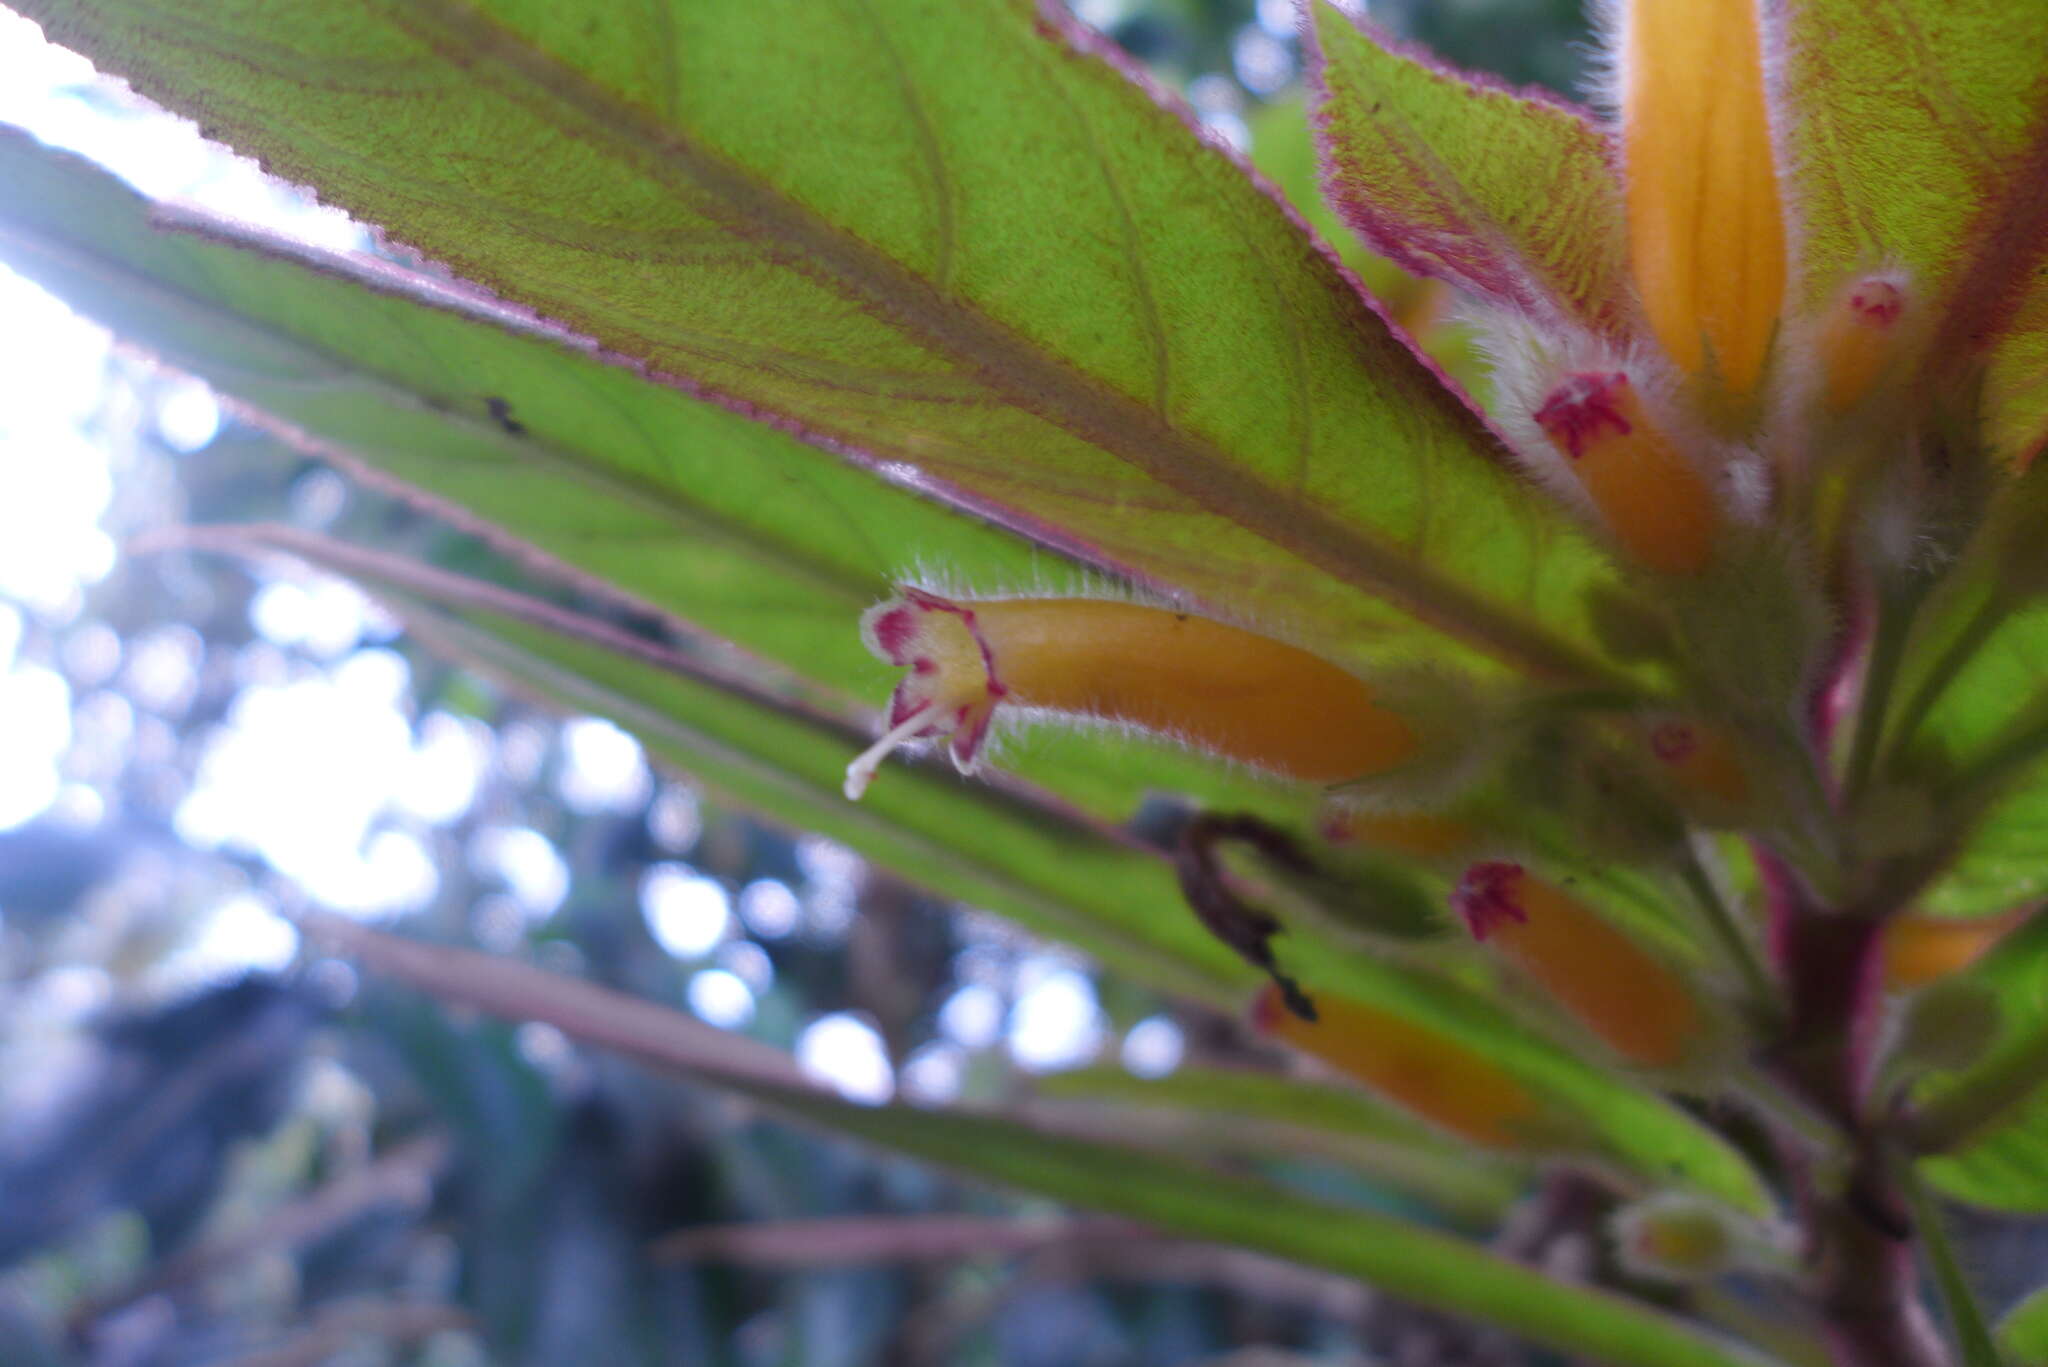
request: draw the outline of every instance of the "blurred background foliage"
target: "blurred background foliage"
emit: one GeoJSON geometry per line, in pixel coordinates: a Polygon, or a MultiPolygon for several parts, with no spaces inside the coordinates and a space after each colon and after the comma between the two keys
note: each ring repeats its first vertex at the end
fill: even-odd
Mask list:
{"type": "MultiPolygon", "coordinates": [[[[990,1193],[928,1169],[765,1120],[744,1103],[580,1051],[551,1029],[465,1018],[308,951],[282,913],[319,906],[584,975],[785,1047],[852,1097],[933,1100],[1020,1097],[1033,1075],[1085,1065],[1155,1078],[1190,1063],[1280,1064],[1236,1023],[1105,980],[1072,955],[869,872],[846,850],[711,806],[605,721],[554,717],[421,650],[357,591],[294,567],[115,549],[171,524],[269,520],[335,533],[510,581],[517,573],[441,526],[234,423],[201,387],[119,352],[53,302],[10,278],[0,440],[12,505],[0,524],[0,1079],[0,1365],[683,1363],[764,1367],[962,1363],[1029,1367],[1514,1361],[1512,1346],[1380,1302],[1361,1287],[1238,1252],[1177,1242],[990,1193]]],[[[1185,94],[1216,134],[1256,153],[1274,179],[1311,209],[1291,0],[1076,0],[1076,9],[1185,94]]],[[[7,21],[5,117],[106,158],[148,189],[294,225],[335,245],[364,245],[347,222],[298,202],[7,21]]],[[[1572,0],[1382,0],[1372,18],[1462,64],[1571,92],[1581,77],[1582,14],[1572,0]]],[[[1266,1171],[1323,1196],[1439,1220],[1339,1165],[1303,1156],[1266,1171]]]]}

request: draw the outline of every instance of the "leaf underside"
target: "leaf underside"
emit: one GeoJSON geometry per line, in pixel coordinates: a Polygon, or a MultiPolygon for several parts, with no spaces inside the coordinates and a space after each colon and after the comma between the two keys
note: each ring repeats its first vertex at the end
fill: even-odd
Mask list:
{"type": "Polygon", "coordinates": [[[641,1],[588,13],[541,1],[241,0],[192,10],[156,0],[44,0],[27,8],[50,32],[244,151],[466,275],[635,359],[761,409],[1075,556],[1293,633],[1350,662],[1447,655],[1442,633],[1517,667],[1570,678],[1601,674],[1583,594],[1612,571],[1583,534],[1494,462],[1494,440],[1370,310],[1282,208],[1051,14],[1021,0],[641,1]]]}
{"type": "Polygon", "coordinates": [[[1411,271],[1451,282],[1504,309],[1548,322],[1569,321],[1600,335],[1621,336],[1630,320],[1620,182],[1607,139],[1585,115],[1552,98],[1511,91],[1452,72],[1421,55],[1393,49],[1325,0],[1310,5],[1305,26],[1327,197],[1369,245],[1411,271]]]}
{"type": "MultiPolygon", "coordinates": [[[[2034,1214],[2048,1212],[2048,1096],[2039,1096],[2024,1104],[1973,1143],[1955,1154],[1923,1160],[1917,1166],[1928,1182],[1952,1197],[1996,1209],[2034,1214]]],[[[1971,980],[1994,993],[2000,1010],[2000,1038],[1979,1066],[1989,1066],[2006,1050],[2022,1047],[2048,1025],[2048,919],[2037,918],[2001,943],[1991,955],[1971,972],[1971,980]]],[[[1938,1094],[1958,1081],[1954,1074],[1931,1079],[1921,1090],[1922,1098],[1938,1094]]]]}
{"type": "MultiPolygon", "coordinates": [[[[895,675],[861,646],[855,622],[895,577],[931,564],[967,586],[1073,585],[1079,572],[1022,541],[742,416],[593,354],[572,337],[432,277],[382,263],[317,255],[186,213],[151,208],[104,172],[15,135],[0,138],[0,255],[130,342],[205,380],[286,441],[418,503],[552,577],[580,576],[702,638],[730,642],[805,679],[833,703],[878,711],[895,675]]],[[[1301,797],[1164,745],[1103,734],[1045,734],[1005,752],[1005,766],[1058,783],[1061,793],[1098,815],[1123,820],[1151,789],[1190,793],[1214,805],[1297,814],[1301,797]]],[[[859,747],[843,742],[834,752],[842,765],[859,747]]]]}

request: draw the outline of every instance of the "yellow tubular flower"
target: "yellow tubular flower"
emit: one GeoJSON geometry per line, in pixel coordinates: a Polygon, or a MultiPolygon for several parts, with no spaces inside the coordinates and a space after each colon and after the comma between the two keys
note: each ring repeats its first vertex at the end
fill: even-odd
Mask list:
{"type": "Polygon", "coordinates": [[[1908,298],[1899,281],[1873,275],[1854,282],[1834,301],[1823,324],[1818,345],[1823,368],[1823,404],[1830,412],[1843,413],[1857,404],[1869,391],[1897,353],[1908,298]]]}
{"type": "Polygon", "coordinates": [[[1530,875],[1517,863],[1483,861],[1468,868],[1451,900],[1476,939],[1483,940],[1541,986],[1563,1008],[1627,1060],[1646,1067],[1671,1068],[1684,1064],[1708,1027],[1686,980],[1564,891],[1530,875]]]}
{"type": "Polygon", "coordinates": [[[1682,796],[1702,800],[1711,812],[1722,815],[1740,811],[1748,802],[1752,791],[1739,751],[1724,732],[1670,717],[1650,724],[1644,739],[1672,788],[1682,796]]]}
{"type": "Polygon", "coordinates": [[[1898,917],[1885,926],[1882,945],[1883,969],[1886,986],[1892,991],[1910,991],[1970,967],[2027,918],[2029,910],[2023,909],[1992,917],[1963,920],[1913,915],[1898,917]]]}
{"type": "Polygon", "coordinates": [[[857,799],[888,752],[911,740],[944,736],[961,772],[974,770],[996,709],[1004,704],[1131,724],[1283,776],[1326,785],[1380,774],[1409,761],[1419,749],[1416,736],[1402,716],[1379,704],[1363,681],[1307,651],[1187,613],[1132,603],[1075,598],[1026,598],[957,602],[907,586],[863,617],[863,637],[877,657],[911,670],[892,695],[886,734],[848,767],[846,793],[857,799]]]}
{"type": "Polygon", "coordinates": [[[1280,989],[1269,985],[1254,1002],[1253,1021],[1260,1032],[1307,1052],[1367,1085],[1409,1111],[1470,1142],[1503,1151],[1547,1146],[1559,1138],[1560,1127],[1535,1095],[1505,1069],[1451,1037],[1368,1005],[1317,994],[1317,1021],[1306,1021],[1287,1009],[1280,989]]]}
{"type": "Polygon", "coordinates": [[[1676,446],[1651,422],[1629,377],[1620,371],[1588,371],[1565,376],[1533,414],[1536,423],[1569,464],[1625,552],[1641,564],[1669,574],[1693,574],[1705,568],[1711,559],[1721,522],[1719,507],[1707,482],[1676,446]]]}
{"type": "Polygon", "coordinates": [[[1743,412],[1759,384],[1781,315],[1787,275],[1785,232],[1769,126],[1756,0],[1632,0],[1626,7],[1622,103],[1626,207],[1632,270],[1650,325],[1677,366],[1706,385],[1707,394],[1734,401],[1743,412]]]}
{"type": "Polygon", "coordinates": [[[1424,812],[1380,813],[1341,808],[1330,811],[1322,821],[1322,835],[1334,845],[1359,844],[1378,850],[1423,859],[1446,858],[1467,850],[1479,840],[1479,833],[1457,818],[1424,812]]]}

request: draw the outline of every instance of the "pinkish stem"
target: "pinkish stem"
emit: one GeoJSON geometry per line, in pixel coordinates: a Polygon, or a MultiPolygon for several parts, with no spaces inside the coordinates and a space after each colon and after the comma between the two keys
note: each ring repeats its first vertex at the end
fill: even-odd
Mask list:
{"type": "Polygon", "coordinates": [[[1823,908],[1791,871],[1768,852],[1757,850],[1770,894],[1770,947],[1789,1002],[1784,1032],[1765,1062],[1792,1089],[1840,1126],[1852,1145],[1848,1172],[1839,1185],[1805,1180],[1801,1198],[1810,1299],[1836,1367],[1950,1367],[1951,1358],[1926,1311],[1920,1292],[1912,1220],[1891,1175],[1868,1100],[1872,1053],[1882,1005],[1882,919],[1823,908]]]}

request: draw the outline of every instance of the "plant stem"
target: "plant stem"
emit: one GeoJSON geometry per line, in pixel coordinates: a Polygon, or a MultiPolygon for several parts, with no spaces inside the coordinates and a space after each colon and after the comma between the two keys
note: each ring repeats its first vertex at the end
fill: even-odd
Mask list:
{"type": "Polygon", "coordinates": [[[1842,1192],[1812,1198],[1807,1211],[1812,1298],[1822,1320],[1823,1334],[1837,1367],[1950,1367],[1951,1358],[1926,1308],[1919,1290],[1913,1224],[1873,1145],[1852,1172],[1842,1192]]]}
{"type": "Polygon", "coordinates": [[[1882,920],[1836,911],[1820,904],[1773,853],[1759,849],[1758,861],[1770,892],[1771,948],[1789,997],[1785,1029],[1763,1060],[1791,1089],[1842,1128],[1850,1145],[1847,1165],[1839,1169],[1814,1168],[1799,1154],[1788,1165],[1802,1174],[1801,1211],[1806,1238],[1807,1292],[1836,1367],[1949,1367],[1950,1359],[1924,1306],[1918,1283],[1912,1222],[1889,1169],[1882,1137],[1872,1125],[1865,1106],[1871,1050],[1882,1004],[1882,920]]]}

